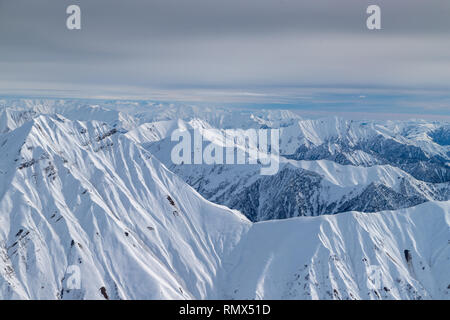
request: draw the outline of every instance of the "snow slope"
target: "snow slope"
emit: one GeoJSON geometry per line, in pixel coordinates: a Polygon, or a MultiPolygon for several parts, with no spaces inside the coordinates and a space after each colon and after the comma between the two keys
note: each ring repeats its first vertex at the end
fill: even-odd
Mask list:
{"type": "Polygon", "coordinates": [[[222,281],[227,284],[224,297],[236,299],[450,299],[450,202],[430,202],[416,207],[394,211],[370,213],[349,212],[331,216],[307,217],[256,223],[244,236],[235,249],[222,274],[222,281]],[[379,271],[379,283],[373,286],[369,280],[375,280],[373,270],[379,271]]]}
{"type": "Polygon", "coordinates": [[[227,253],[251,224],[238,213],[205,200],[144,150],[110,128],[94,121],[87,123],[45,116],[41,116],[0,138],[0,173],[1,177],[0,194],[0,299],[22,298],[47,299],[67,298],[100,299],[104,297],[101,287],[110,299],[174,299],[205,298],[214,294],[213,277],[220,265],[220,256],[227,253]],[[66,282],[72,264],[81,268],[82,290],[68,290],[66,282]]]}

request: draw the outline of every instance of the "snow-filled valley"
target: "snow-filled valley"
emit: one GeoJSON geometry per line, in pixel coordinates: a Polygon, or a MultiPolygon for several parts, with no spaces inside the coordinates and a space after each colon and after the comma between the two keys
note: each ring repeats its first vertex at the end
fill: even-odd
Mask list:
{"type": "MultiPolygon", "coordinates": [[[[448,123],[417,121],[353,121],[336,118],[307,120],[289,111],[241,110],[102,101],[95,105],[90,101],[0,99],[0,299],[450,299],[450,153],[448,123]],[[260,176],[258,165],[174,165],[170,162],[171,132],[180,127],[190,130],[241,128],[281,128],[280,171],[272,176],[260,176]],[[80,270],[80,288],[75,288],[69,283],[74,266],[80,270]]],[[[210,136],[213,143],[222,143],[210,136]]]]}

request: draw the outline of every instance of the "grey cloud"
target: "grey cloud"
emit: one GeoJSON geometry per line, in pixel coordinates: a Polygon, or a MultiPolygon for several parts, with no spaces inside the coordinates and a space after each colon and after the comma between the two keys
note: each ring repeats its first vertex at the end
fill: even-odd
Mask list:
{"type": "Polygon", "coordinates": [[[374,1],[332,0],[301,1],[297,0],[161,0],[154,1],[84,0],[74,1],[60,0],[0,0],[0,93],[41,89],[99,91],[114,87],[124,95],[127,91],[148,94],[157,89],[204,88],[255,88],[293,86],[377,86],[450,87],[450,1],[446,0],[381,0],[375,1],[382,9],[382,31],[370,32],[365,27],[365,8],[374,1]],[[69,31],[65,28],[66,6],[78,3],[82,10],[82,31],[69,31]]]}

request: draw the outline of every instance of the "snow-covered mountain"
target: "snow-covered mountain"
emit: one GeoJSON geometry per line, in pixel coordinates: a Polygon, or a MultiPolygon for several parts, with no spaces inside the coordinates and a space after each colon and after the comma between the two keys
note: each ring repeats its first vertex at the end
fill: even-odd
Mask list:
{"type": "Polygon", "coordinates": [[[0,133],[4,133],[13,130],[23,124],[23,123],[40,115],[61,115],[73,120],[88,121],[95,120],[107,123],[111,126],[117,127],[124,131],[134,128],[142,123],[136,118],[125,112],[86,102],[65,100],[58,101],[52,100],[17,100],[12,101],[6,100],[0,100],[0,133]]]}
{"type": "Polygon", "coordinates": [[[331,160],[344,165],[371,166],[378,164],[388,164],[399,168],[409,173],[417,179],[433,183],[450,182],[450,146],[445,144],[448,124],[435,122],[430,123],[422,120],[408,121],[387,121],[383,122],[375,121],[349,121],[337,118],[328,118],[328,119],[300,121],[284,131],[284,137],[287,141],[283,146],[283,154],[290,159],[303,160],[317,160],[324,159],[331,160]]]}
{"type": "MultiPolygon", "coordinates": [[[[450,199],[450,146],[446,142],[449,138],[448,124],[421,120],[399,121],[357,121],[334,118],[304,120],[292,112],[279,110],[266,111],[156,104],[147,102],[55,100],[20,100],[0,100],[0,129],[4,132],[13,129],[40,114],[61,114],[71,119],[82,120],[95,119],[108,124],[151,152],[171,170],[181,177],[209,200],[241,211],[253,221],[308,215],[318,215],[352,210],[371,212],[409,207],[432,200],[442,201],[450,199]],[[259,166],[201,165],[190,165],[174,166],[170,158],[170,152],[174,145],[169,136],[176,128],[191,130],[241,128],[281,128],[280,148],[281,154],[280,170],[275,176],[267,177],[259,175],[259,166]]],[[[207,137],[216,144],[224,144],[218,139],[207,137]]]]}
{"type": "Polygon", "coordinates": [[[431,202],[407,209],[374,213],[351,212],[330,216],[296,218],[283,220],[269,221],[253,224],[234,250],[222,273],[222,282],[227,283],[224,297],[236,299],[450,299],[450,276],[448,271],[450,262],[450,202],[435,203],[431,202]]]}
{"type": "MultiPolygon", "coordinates": [[[[189,121],[175,120],[148,123],[128,132],[127,136],[151,152],[171,170],[181,177],[205,197],[210,200],[241,211],[252,221],[279,219],[300,216],[311,216],[351,211],[373,212],[411,207],[432,200],[442,201],[450,199],[450,182],[445,178],[450,169],[447,163],[449,149],[434,142],[429,138],[421,141],[413,140],[411,132],[399,129],[400,126],[412,125],[401,122],[394,124],[361,123],[331,118],[314,121],[310,120],[300,121],[296,126],[282,127],[280,167],[279,172],[272,176],[261,176],[259,165],[205,165],[173,164],[170,152],[177,142],[171,142],[170,134],[177,128],[188,130],[193,137],[195,129],[203,134],[206,141],[204,145],[211,143],[224,146],[220,136],[216,137],[207,134],[207,129],[215,128],[204,120],[194,119],[189,121]],[[342,139],[344,135],[348,145],[367,145],[360,142],[379,136],[381,131],[386,137],[396,137],[396,142],[363,150],[359,149],[345,153],[338,151],[342,147],[330,145],[329,139],[342,139]],[[289,154],[289,150],[298,150],[302,147],[291,148],[293,141],[302,146],[308,145],[309,150],[315,150],[327,144],[328,155],[332,151],[340,155],[335,157],[316,157],[319,159],[296,160],[297,154],[289,154]],[[432,171],[427,177],[435,175],[437,179],[423,179],[415,177],[407,169],[418,164],[423,169],[421,173],[432,171]],[[410,149],[427,156],[426,160],[416,162],[413,152],[396,153],[388,147],[393,145],[402,152],[410,149]],[[376,152],[396,161],[381,161],[376,152]],[[347,158],[352,159],[353,163],[342,160],[347,158]],[[398,136],[398,131],[405,132],[403,136],[398,136]],[[317,127],[313,131],[311,124],[317,127]]],[[[428,133],[439,128],[438,123],[428,126],[428,133]]],[[[257,148],[255,141],[250,147],[257,148]]],[[[386,138],[387,142],[395,138],[386,138]]]]}
{"type": "Polygon", "coordinates": [[[383,162],[378,154],[356,148],[357,144],[379,135],[409,148],[419,148],[426,156],[424,163],[436,158],[443,163],[448,160],[448,125],[418,121],[400,122],[347,122],[343,119],[303,120],[289,112],[213,111],[202,114],[200,109],[106,101],[94,107],[91,102],[42,100],[1,100],[0,112],[0,299],[340,299],[450,299],[450,208],[448,179],[423,179],[400,166],[415,159],[414,152],[401,153],[402,161],[383,162]],[[280,172],[273,176],[260,176],[258,165],[174,166],[168,161],[171,149],[170,134],[175,129],[233,128],[233,122],[246,128],[282,128],[280,172]],[[298,157],[298,149],[305,145],[312,150],[346,133],[347,144],[353,146],[353,159],[367,159],[371,161],[348,163],[331,158],[308,160],[298,157]],[[74,289],[70,282],[75,267],[80,270],[81,286],[74,289]]]}
{"type": "Polygon", "coordinates": [[[144,101],[131,101],[64,99],[59,100],[49,99],[0,99],[0,134],[16,127],[24,121],[38,115],[45,114],[49,115],[60,114],[70,119],[83,121],[96,120],[106,122],[111,125],[126,130],[130,130],[142,124],[161,121],[201,119],[216,127],[225,128],[258,128],[262,126],[271,127],[284,127],[295,124],[295,120],[302,119],[299,115],[287,110],[254,110],[187,105],[169,104],[161,104],[144,101]]]}
{"type": "Polygon", "coordinates": [[[206,298],[214,293],[213,278],[220,266],[220,257],[230,251],[250,225],[241,214],[208,202],[163,166],[147,152],[102,123],[72,121],[59,117],[41,116],[1,137],[0,191],[0,297],[4,299],[17,298],[73,298],[150,299],[173,299],[206,298]],[[66,282],[72,264],[80,268],[82,290],[68,290],[66,282]]]}

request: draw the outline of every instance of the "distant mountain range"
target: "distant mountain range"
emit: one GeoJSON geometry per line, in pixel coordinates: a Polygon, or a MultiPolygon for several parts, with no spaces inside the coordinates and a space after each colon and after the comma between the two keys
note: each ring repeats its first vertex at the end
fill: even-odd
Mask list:
{"type": "MultiPolygon", "coordinates": [[[[450,146],[437,143],[433,138],[434,134],[447,128],[445,124],[420,121],[386,122],[349,121],[337,118],[314,120],[296,120],[294,124],[281,127],[281,155],[279,172],[273,176],[261,176],[258,165],[237,166],[233,165],[174,165],[170,158],[170,151],[176,143],[171,141],[170,134],[175,128],[187,128],[192,131],[214,127],[204,120],[194,119],[189,121],[175,120],[146,123],[125,134],[148,150],[209,200],[240,210],[252,221],[279,219],[300,216],[312,216],[350,211],[373,212],[410,207],[432,200],[442,201],[450,200],[450,146]]],[[[209,137],[214,144],[223,145],[222,141],[209,137]]]]}
{"type": "MultiPolygon", "coordinates": [[[[450,299],[450,124],[420,120],[400,121],[352,121],[338,118],[306,119],[291,111],[214,108],[117,101],[0,99],[0,299],[41,299],[450,299]],[[273,176],[260,176],[259,165],[174,165],[169,157],[173,144],[169,136],[177,127],[187,130],[269,128],[280,128],[280,170],[273,176]],[[80,286],[75,289],[71,283],[73,266],[80,270],[80,286]]],[[[218,138],[208,136],[212,143],[223,144],[218,138]]],[[[249,142],[250,148],[258,148],[257,144],[249,142]]]]}

